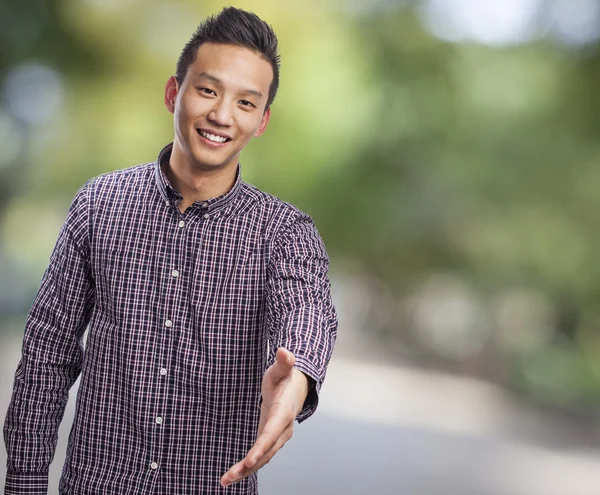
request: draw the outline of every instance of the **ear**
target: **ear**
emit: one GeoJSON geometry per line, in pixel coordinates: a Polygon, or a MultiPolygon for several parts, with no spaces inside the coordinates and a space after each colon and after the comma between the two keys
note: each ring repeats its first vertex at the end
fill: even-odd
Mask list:
{"type": "Polygon", "coordinates": [[[175,107],[175,102],[179,89],[178,84],[174,76],[171,76],[167,82],[165,87],[164,96],[164,102],[166,106],[170,113],[174,113],[175,107]]]}
{"type": "Polygon", "coordinates": [[[270,118],[271,110],[269,107],[264,113],[262,117],[261,122],[258,129],[253,136],[257,137],[261,136],[265,131],[269,122],[270,118]]]}

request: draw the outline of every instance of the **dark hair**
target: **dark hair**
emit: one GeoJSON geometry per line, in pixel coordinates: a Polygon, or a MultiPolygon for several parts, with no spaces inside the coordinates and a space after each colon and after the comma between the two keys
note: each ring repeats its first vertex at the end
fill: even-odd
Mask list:
{"type": "Polygon", "coordinates": [[[202,22],[184,48],[177,62],[175,79],[181,85],[184,79],[188,68],[195,60],[198,48],[204,43],[208,42],[234,45],[250,49],[260,55],[271,64],[273,71],[273,76],[265,109],[269,108],[273,101],[277,92],[279,84],[280,56],[277,52],[278,46],[278,40],[271,26],[266,23],[253,13],[232,7],[226,7],[219,14],[209,17],[202,22]]]}

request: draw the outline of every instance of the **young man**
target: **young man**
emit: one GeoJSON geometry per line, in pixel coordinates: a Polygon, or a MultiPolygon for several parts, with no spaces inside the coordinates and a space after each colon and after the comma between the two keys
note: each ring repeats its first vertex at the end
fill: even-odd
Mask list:
{"type": "Polygon", "coordinates": [[[74,199],[26,323],[22,357],[15,376],[14,391],[3,429],[9,458],[5,494],[45,494],[48,490],[48,472],[70,387],[81,373],[76,411],[60,486],[60,494],[142,494],[257,493],[256,471],[266,464],[291,436],[294,420],[303,421],[314,412],[336,336],[337,319],[331,302],[327,254],[311,219],[296,208],[241,181],[238,157],[249,141],[266,130],[279,79],[277,40],[270,27],[254,15],[231,7],[202,23],[180,56],[176,73],[166,84],[164,100],[168,110],[174,114],[175,140],[161,151],[156,162],[109,173],[85,183],[74,199]],[[85,355],[81,338],[89,324],[85,355]]]}

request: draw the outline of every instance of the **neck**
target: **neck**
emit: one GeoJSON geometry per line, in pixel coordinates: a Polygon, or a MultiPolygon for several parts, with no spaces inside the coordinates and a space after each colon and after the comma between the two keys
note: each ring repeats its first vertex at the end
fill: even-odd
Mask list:
{"type": "Polygon", "coordinates": [[[187,160],[182,158],[182,153],[174,147],[168,164],[164,165],[164,172],[172,185],[183,197],[179,207],[182,213],[192,204],[196,201],[205,201],[222,195],[229,191],[234,185],[237,171],[237,164],[228,165],[214,169],[203,169],[194,166],[187,160]]]}

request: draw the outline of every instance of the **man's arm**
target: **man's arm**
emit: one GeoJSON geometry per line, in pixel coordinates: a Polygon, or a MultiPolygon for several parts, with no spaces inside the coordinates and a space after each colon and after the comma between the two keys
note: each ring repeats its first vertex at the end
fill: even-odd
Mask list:
{"type": "Polygon", "coordinates": [[[89,259],[88,210],[87,186],[83,186],[74,199],[51,256],[49,265],[42,279],[41,285],[27,318],[21,358],[16,371],[12,398],[8,409],[4,426],[4,437],[8,456],[5,495],[30,494],[48,494],[48,470],[56,449],[58,430],[68,398],[68,392],[80,373],[83,355],[83,335],[94,305],[94,290],[89,259]]]}
{"type": "Polygon", "coordinates": [[[267,297],[267,317],[269,324],[269,359],[270,365],[263,378],[261,390],[262,396],[261,410],[257,441],[245,457],[224,474],[221,480],[222,486],[228,486],[262,468],[292,436],[294,420],[303,421],[313,414],[318,404],[318,395],[334,345],[337,329],[337,318],[331,299],[329,279],[327,275],[329,262],[323,243],[312,221],[303,215],[282,231],[275,241],[273,252],[270,260],[267,297]]]}
{"type": "Polygon", "coordinates": [[[267,299],[267,317],[269,324],[269,363],[274,363],[277,349],[282,347],[293,353],[295,360],[294,368],[305,374],[308,381],[308,395],[296,420],[301,423],[314,413],[318,404],[318,396],[325,377],[327,366],[331,357],[337,333],[337,316],[332,302],[330,281],[328,277],[329,259],[323,242],[312,220],[307,215],[300,215],[294,222],[282,229],[274,242],[269,268],[267,299]]]}

